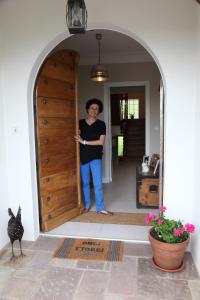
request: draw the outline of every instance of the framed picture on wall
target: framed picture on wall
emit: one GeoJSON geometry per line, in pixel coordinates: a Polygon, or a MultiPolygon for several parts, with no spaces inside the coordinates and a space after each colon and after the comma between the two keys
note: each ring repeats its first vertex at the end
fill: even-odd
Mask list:
{"type": "Polygon", "coordinates": [[[160,160],[159,158],[156,162],[156,165],[155,165],[153,173],[156,174],[159,170],[159,166],[160,160]]]}
{"type": "Polygon", "coordinates": [[[155,167],[157,162],[160,158],[159,154],[154,154],[151,156],[150,163],[150,167],[154,169],[155,167]]]}

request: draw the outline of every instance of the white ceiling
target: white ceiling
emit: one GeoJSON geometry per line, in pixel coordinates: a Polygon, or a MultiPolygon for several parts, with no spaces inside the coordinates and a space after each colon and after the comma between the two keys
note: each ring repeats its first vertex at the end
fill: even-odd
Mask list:
{"type": "Polygon", "coordinates": [[[68,38],[59,44],[54,50],[63,49],[72,49],[77,51],[80,55],[80,65],[92,65],[98,63],[98,42],[96,39],[96,34],[100,32],[103,36],[101,42],[101,63],[107,64],[112,63],[121,63],[140,62],[153,61],[153,59],[149,53],[145,50],[146,49],[133,39],[123,34],[113,31],[112,30],[100,30],[94,30],[88,31],[84,34],[73,35],[68,38]]]}

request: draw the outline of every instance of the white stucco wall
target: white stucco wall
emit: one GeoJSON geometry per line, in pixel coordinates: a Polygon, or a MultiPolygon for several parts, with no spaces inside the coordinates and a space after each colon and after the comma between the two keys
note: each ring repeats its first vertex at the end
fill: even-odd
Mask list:
{"type": "MultiPolygon", "coordinates": [[[[196,196],[194,189],[196,161],[195,152],[197,132],[195,128],[196,90],[196,50],[195,46],[196,38],[196,1],[180,0],[126,0],[126,4],[120,0],[86,0],[86,4],[88,11],[88,28],[101,28],[117,30],[141,41],[152,53],[159,64],[164,75],[164,79],[166,90],[165,117],[165,157],[164,202],[167,206],[169,214],[187,221],[191,221],[193,214],[193,208],[196,196]]],[[[22,209],[22,214],[25,230],[24,239],[33,239],[38,235],[36,184],[35,176],[33,138],[32,98],[33,80],[36,75],[36,71],[45,55],[59,42],[68,35],[65,23],[65,9],[66,1],[44,0],[2,0],[0,4],[0,8],[2,12],[1,21],[3,25],[3,52],[1,56],[4,77],[3,86],[4,95],[5,137],[6,160],[8,191],[8,200],[13,208],[17,208],[20,202],[22,209]]],[[[196,254],[199,259],[200,254],[196,254]]]]}
{"type": "Polygon", "coordinates": [[[193,219],[193,223],[195,224],[196,228],[196,232],[194,237],[192,240],[192,245],[193,257],[194,257],[198,267],[200,273],[200,234],[199,236],[200,228],[199,206],[199,201],[200,197],[199,195],[200,173],[199,171],[200,167],[200,154],[199,156],[200,150],[200,97],[200,4],[197,9],[198,18],[197,35],[197,84],[196,93],[197,91],[196,103],[195,108],[196,106],[195,125],[195,155],[194,153],[195,161],[195,166],[196,164],[195,171],[194,187],[195,193],[194,199],[193,214],[194,212],[193,219]]]}
{"type": "MultiPolygon", "coordinates": [[[[7,179],[6,158],[5,137],[4,115],[4,108],[3,87],[3,69],[1,65],[0,70],[0,209],[0,249],[8,242],[7,229],[8,215],[7,210],[9,206],[8,200],[7,189],[7,179]]],[[[0,62],[2,62],[2,53],[3,43],[2,34],[3,28],[1,10],[0,11],[0,62]]]]}

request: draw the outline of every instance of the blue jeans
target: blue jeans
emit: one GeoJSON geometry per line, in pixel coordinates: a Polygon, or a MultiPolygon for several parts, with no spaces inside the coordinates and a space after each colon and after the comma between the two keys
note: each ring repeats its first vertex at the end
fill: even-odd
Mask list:
{"type": "Polygon", "coordinates": [[[95,195],[96,205],[96,211],[101,211],[105,210],[104,203],[104,199],[102,183],[102,160],[100,159],[96,159],[98,160],[93,160],[86,164],[81,164],[81,171],[82,185],[84,197],[85,207],[88,208],[91,206],[90,189],[90,170],[91,170],[93,181],[95,195]]]}

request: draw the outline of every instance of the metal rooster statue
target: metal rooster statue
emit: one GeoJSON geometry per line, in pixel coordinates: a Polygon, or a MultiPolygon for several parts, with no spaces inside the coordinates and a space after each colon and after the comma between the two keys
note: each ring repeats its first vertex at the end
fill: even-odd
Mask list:
{"type": "Polygon", "coordinates": [[[22,251],[21,244],[22,236],[23,238],[24,229],[21,222],[21,207],[19,206],[18,212],[16,216],[16,218],[14,215],[11,209],[12,208],[8,208],[8,213],[10,217],[10,219],[8,222],[8,229],[7,227],[8,236],[9,236],[12,247],[12,255],[11,259],[16,258],[16,257],[14,254],[13,248],[13,244],[15,240],[19,240],[21,253],[21,256],[25,256],[24,255],[22,251]]]}

